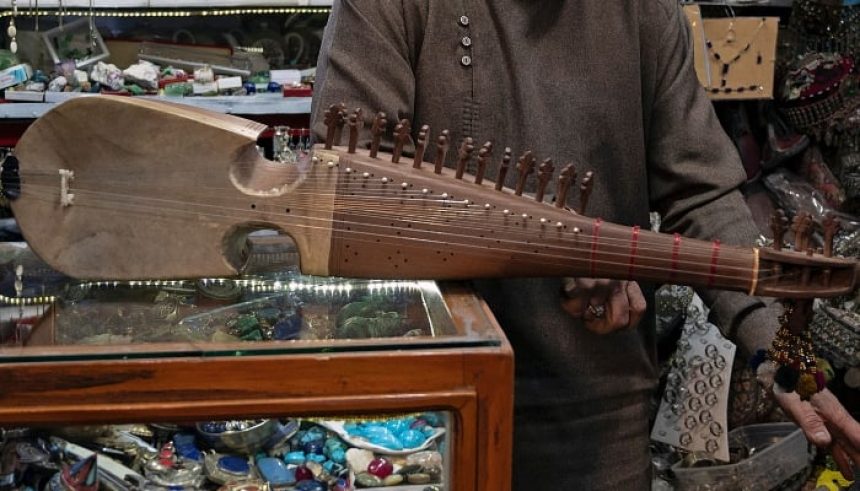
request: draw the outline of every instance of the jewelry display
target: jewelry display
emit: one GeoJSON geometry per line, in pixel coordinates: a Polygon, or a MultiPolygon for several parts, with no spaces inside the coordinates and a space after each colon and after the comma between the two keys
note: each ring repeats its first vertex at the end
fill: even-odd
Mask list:
{"type": "Polygon", "coordinates": [[[707,311],[701,299],[696,296],[688,307],[686,320],[667,378],[666,387],[651,434],[652,440],[668,444],[685,451],[721,462],[728,462],[730,458],[727,436],[728,430],[727,418],[729,381],[736,349],[735,345],[723,337],[716,326],[707,322],[707,311]]]}
{"type": "Polygon", "coordinates": [[[766,99],[772,97],[776,54],[776,42],[779,18],[763,17],[733,17],[725,19],[702,18],[698,5],[686,5],[684,9],[693,29],[694,54],[696,59],[696,71],[702,85],[711,99],[766,99]]]}

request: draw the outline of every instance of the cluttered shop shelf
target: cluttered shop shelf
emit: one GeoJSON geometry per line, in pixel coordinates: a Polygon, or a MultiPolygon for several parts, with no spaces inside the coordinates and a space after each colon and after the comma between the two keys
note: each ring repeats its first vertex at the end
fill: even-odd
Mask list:
{"type": "Polygon", "coordinates": [[[331,2],[309,1],[285,2],[137,2],[22,2],[17,0],[0,4],[0,24],[4,25],[0,53],[0,144],[12,147],[29,123],[58,103],[72,98],[96,95],[127,96],[166,100],[223,113],[240,114],[266,124],[307,127],[317,54],[331,2]]]}

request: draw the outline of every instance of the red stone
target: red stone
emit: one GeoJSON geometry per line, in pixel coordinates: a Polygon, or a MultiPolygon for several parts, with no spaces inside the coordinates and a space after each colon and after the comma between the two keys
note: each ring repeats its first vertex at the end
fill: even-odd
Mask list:
{"type": "Polygon", "coordinates": [[[372,474],[381,479],[383,479],[392,474],[394,469],[392,464],[389,460],[382,458],[376,458],[370,462],[367,469],[368,473],[372,474]]]}
{"type": "Polygon", "coordinates": [[[310,469],[305,466],[298,466],[295,471],[295,478],[297,482],[305,480],[309,480],[314,479],[313,474],[310,469]]]}

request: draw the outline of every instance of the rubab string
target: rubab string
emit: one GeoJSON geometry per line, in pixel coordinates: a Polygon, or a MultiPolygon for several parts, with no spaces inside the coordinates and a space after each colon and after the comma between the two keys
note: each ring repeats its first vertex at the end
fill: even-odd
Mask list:
{"type": "MultiPolygon", "coordinates": [[[[159,198],[134,198],[138,199],[157,200],[162,203],[175,203],[186,206],[191,205],[226,209],[231,211],[240,212],[247,215],[266,214],[268,206],[260,206],[254,209],[218,206],[207,204],[199,204],[187,201],[170,200],[159,198]]],[[[545,236],[539,237],[550,241],[556,239],[579,240],[589,238],[588,234],[581,232],[577,234],[572,232],[568,233],[558,232],[554,226],[546,225],[546,230],[540,230],[545,236]]],[[[380,219],[384,218],[377,215],[359,213],[360,208],[349,206],[352,202],[348,199],[342,204],[348,211],[343,212],[355,217],[375,218],[380,219]]],[[[654,248],[642,247],[649,242],[639,240],[638,250],[649,252],[655,252],[659,254],[665,254],[668,243],[649,243],[658,247],[654,248]]],[[[423,220],[411,220],[411,222],[432,225],[442,228],[447,227],[462,228],[462,222],[452,226],[449,219],[435,221],[423,220]]],[[[88,191],[80,188],[75,192],[80,193],[86,192],[96,195],[106,196],[112,194],[119,201],[126,201],[130,198],[128,194],[110,193],[102,191],[88,191]]],[[[631,241],[622,239],[615,240],[605,237],[601,239],[601,244],[605,246],[629,247],[631,241]]],[[[522,227],[514,225],[507,228],[521,235],[530,232],[522,227]]],[[[533,246],[545,245],[555,247],[560,247],[553,244],[542,244],[531,241],[519,242],[533,246]]],[[[483,227],[479,230],[473,227],[476,231],[484,230],[488,233],[505,227],[483,227]]],[[[486,210],[481,210],[476,216],[480,216],[482,225],[486,223],[486,210]]],[[[702,247],[702,258],[710,257],[710,247],[702,247]]],[[[399,213],[388,219],[403,220],[403,213],[399,213]]],[[[343,221],[340,223],[359,225],[370,225],[360,222],[343,221]]],[[[739,256],[742,261],[750,257],[751,251],[739,256]]],[[[302,219],[302,215],[290,212],[290,216],[302,219]]],[[[416,217],[423,218],[427,216],[426,210],[416,217]]],[[[449,208],[445,207],[438,211],[448,212],[449,208]]],[[[693,255],[693,251],[685,251],[685,254],[693,255]]],[[[292,209],[298,209],[293,201],[292,209]]],[[[518,218],[511,217],[512,222],[518,218]]],[[[381,225],[372,225],[378,227],[384,227],[381,225]]],[[[399,227],[389,227],[397,230],[399,227]]],[[[387,207],[384,211],[391,211],[387,207]]],[[[577,247],[570,250],[578,250],[577,247]]],[[[482,239],[486,237],[475,237],[482,239]]],[[[312,196],[319,196],[317,193],[312,196]]],[[[697,263],[696,260],[690,263],[697,263]]]]}
{"type": "MultiPolygon", "coordinates": [[[[377,216],[356,213],[360,209],[369,213],[375,211],[382,214],[392,212],[391,206],[380,205],[379,202],[395,202],[396,218],[401,220],[405,217],[410,217],[407,211],[414,210],[418,213],[411,215],[413,223],[434,224],[441,227],[460,227],[467,224],[474,230],[481,230],[492,233],[500,230],[523,234],[523,226],[516,224],[520,217],[513,214],[502,224],[487,225],[487,211],[483,206],[475,205],[463,208],[463,202],[453,203],[449,200],[429,199],[423,194],[413,193],[408,196],[417,196],[417,199],[403,196],[381,197],[373,193],[374,189],[366,189],[367,198],[359,194],[343,196],[334,193],[335,197],[334,206],[348,210],[351,214],[362,217],[378,218],[377,216]],[[367,199],[372,205],[355,206],[358,199],[367,199]],[[427,203],[441,204],[441,207],[427,209],[427,203]],[[421,205],[415,205],[409,200],[419,201],[421,205]],[[458,220],[456,224],[450,225],[452,219],[458,220]],[[408,205],[401,204],[406,200],[408,205]]],[[[264,207],[289,206],[293,208],[304,203],[296,198],[308,196],[311,207],[319,209],[321,198],[332,196],[332,193],[310,193],[292,192],[281,203],[278,198],[267,197],[258,210],[249,210],[245,208],[229,208],[234,211],[243,211],[250,213],[265,211],[264,207]]],[[[639,240],[639,251],[665,253],[667,244],[660,242],[653,242],[648,238],[639,240]],[[648,248],[648,244],[656,247],[648,248]]],[[[564,232],[553,233],[554,237],[545,237],[551,240],[556,237],[570,240],[586,236],[582,233],[564,232]]],[[[603,237],[600,243],[605,245],[629,246],[630,240],[607,238],[603,237]]],[[[736,259],[746,260],[751,252],[745,251],[739,253],[726,251],[723,257],[730,258],[734,255],[736,259]]],[[[703,257],[710,254],[710,246],[701,246],[703,257]]],[[[49,191],[52,195],[57,192],[55,185],[48,185],[49,191]]],[[[254,200],[253,196],[230,199],[236,200],[254,200]]],[[[187,200],[175,202],[188,205],[193,203],[187,200]]],[[[222,202],[227,194],[216,194],[222,202]]],[[[129,194],[120,194],[121,198],[128,199],[129,194]]],[[[546,224],[547,230],[555,227],[551,224],[546,224]]],[[[226,191],[232,189],[235,193],[235,188],[219,188],[226,191]]],[[[90,191],[94,193],[107,193],[103,191],[90,191]]],[[[80,188],[76,188],[77,192],[84,191],[80,188]]],[[[688,250],[685,254],[694,254],[688,250]]]]}
{"type": "MultiPolygon", "coordinates": [[[[128,195],[116,195],[116,203],[126,208],[144,209],[141,213],[154,210],[163,212],[167,209],[163,206],[148,206],[147,204],[127,205],[128,195]]],[[[539,253],[530,255],[536,255],[542,258],[563,259],[564,263],[543,261],[554,265],[563,264],[569,265],[575,260],[589,265],[590,261],[577,258],[572,258],[568,255],[539,253]]],[[[183,210],[173,210],[168,208],[175,216],[188,215],[201,215],[225,218],[235,218],[228,215],[219,215],[212,213],[203,213],[199,211],[183,210]]],[[[153,198],[135,198],[138,202],[151,201],[155,200],[161,203],[168,202],[178,203],[187,206],[189,203],[173,200],[164,200],[153,198]]],[[[239,212],[243,218],[248,218],[249,210],[242,208],[215,207],[223,210],[239,212]]],[[[482,246],[473,246],[469,244],[457,244],[461,247],[477,249],[483,255],[494,251],[486,249],[482,246]]],[[[449,244],[452,240],[439,241],[409,238],[410,240],[440,244],[449,244]]],[[[600,256],[620,256],[629,261],[628,254],[618,253],[612,253],[607,251],[600,256]]],[[[521,250],[503,249],[497,253],[503,255],[509,252],[522,254],[521,250]]],[[[602,264],[617,265],[626,263],[616,262],[601,259],[597,261],[602,264]]],[[[667,271],[663,268],[640,266],[641,270],[667,271]]],[[[375,236],[389,238],[390,234],[362,233],[362,235],[375,236]]],[[[302,228],[311,228],[331,230],[334,227],[318,227],[301,225],[302,228]]],[[[728,267],[724,269],[737,269],[746,273],[749,268],[734,268],[728,267]]],[[[736,276],[717,275],[717,277],[732,278],[736,280],[736,276]]],[[[79,193],[86,196],[89,192],[80,189],[79,193]]],[[[505,240],[504,242],[510,244],[519,244],[515,241],[505,240]]],[[[573,251],[581,252],[581,248],[569,248],[573,251]]],[[[94,192],[91,194],[105,195],[105,192],[94,192]]],[[[533,248],[541,244],[528,243],[533,248]]],[[[709,278],[712,275],[695,273],[709,278]]],[[[116,206],[107,208],[106,206],[102,208],[116,210],[116,206]]],[[[211,205],[204,204],[196,206],[210,207],[211,205]]],[[[495,239],[486,239],[490,242],[495,242],[495,239]]],[[[79,201],[75,206],[83,206],[79,201]]],[[[389,228],[386,226],[378,226],[378,228],[389,228]]],[[[700,264],[697,262],[687,262],[691,264],[700,264]]],[[[368,244],[374,241],[367,240],[368,244]]],[[[559,249],[565,249],[560,247],[553,247],[559,249]]],[[[97,208],[90,205],[91,208],[97,208]]]]}
{"type": "MultiPolygon", "coordinates": [[[[259,213],[265,211],[262,206],[259,210],[249,210],[246,208],[235,208],[228,208],[232,211],[241,212],[245,214],[253,214],[255,211],[259,213]]],[[[629,245],[629,240],[615,240],[607,239],[603,241],[605,245],[612,245],[611,241],[621,246],[629,245]]],[[[164,200],[162,198],[161,203],[172,202],[187,206],[193,204],[186,201],[164,200]]],[[[377,218],[379,218],[373,215],[365,215],[360,213],[356,213],[355,210],[361,208],[352,207],[348,206],[348,207],[353,215],[362,216],[367,216],[377,218]]],[[[485,223],[486,210],[481,210],[476,214],[481,220],[481,224],[485,223]]],[[[580,233],[572,235],[568,234],[568,237],[564,237],[565,234],[561,234],[562,238],[574,239],[585,235],[580,233]]],[[[119,194],[117,195],[119,201],[126,201],[129,199],[129,195],[125,194],[119,194]]],[[[651,249],[661,253],[665,252],[665,244],[659,244],[659,249],[651,249]]],[[[510,226],[509,229],[522,233],[522,226],[510,226]]],[[[450,207],[445,206],[441,209],[437,210],[443,213],[450,213],[450,207]]],[[[426,208],[421,210],[423,212],[416,217],[423,218],[427,217],[427,211],[426,208]]],[[[435,222],[440,226],[447,226],[448,220],[443,220],[435,222]]],[[[400,219],[405,215],[400,211],[395,218],[400,219]]],[[[710,249],[706,250],[703,249],[703,257],[709,254],[710,249]]],[[[104,196],[107,193],[100,191],[92,193],[104,196]]],[[[353,204],[348,198],[342,205],[353,204]]],[[[640,245],[646,245],[648,242],[642,240],[640,245]]],[[[196,205],[199,206],[218,207],[207,204],[205,205],[196,205]]],[[[295,208],[296,202],[291,202],[290,204],[295,208]]],[[[433,223],[425,219],[423,223],[433,223]]],[[[137,199],[156,199],[154,198],[134,198],[137,199]]],[[[381,211],[391,211],[386,208],[381,211]]],[[[511,220],[516,220],[516,217],[511,217],[511,220]]],[[[743,259],[746,259],[746,254],[743,254],[743,259]]],[[[648,248],[642,247],[643,252],[648,248]]],[[[293,216],[302,216],[292,213],[293,216]]],[[[490,228],[486,228],[487,232],[491,230],[490,228]]],[[[457,211],[454,213],[462,213],[461,211],[457,211]]],[[[78,193],[84,191],[79,189],[78,193]]],[[[319,196],[318,194],[314,194],[314,196],[319,196]]],[[[501,227],[496,227],[493,229],[497,229],[501,227]]],[[[359,225],[359,223],[354,224],[359,225]]]]}
{"type": "MultiPolygon", "coordinates": [[[[345,196],[335,193],[303,193],[299,191],[293,191],[281,201],[276,197],[268,197],[263,199],[268,203],[275,205],[295,205],[295,198],[309,196],[312,202],[335,194],[335,204],[353,204],[353,202],[339,201],[355,199],[363,194],[373,201],[371,206],[364,205],[364,210],[386,213],[391,211],[390,207],[382,203],[389,202],[396,202],[397,215],[401,217],[410,216],[405,212],[415,210],[416,214],[411,216],[416,223],[432,223],[426,216],[428,211],[425,205],[428,201],[443,201],[441,200],[428,200],[426,195],[411,191],[400,192],[399,196],[380,196],[376,191],[388,193],[401,185],[396,182],[391,182],[388,186],[377,184],[369,185],[360,181],[349,183],[349,190],[352,194],[345,196]],[[416,196],[423,203],[420,208],[409,202],[408,207],[399,202],[405,199],[415,199],[410,196],[416,196]]],[[[462,201],[456,204],[446,199],[442,212],[450,213],[447,209],[454,210],[461,225],[466,224],[462,219],[474,217],[473,225],[489,232],[499,230],[499,226],[486,226],[486,220],[487,210],[478,204],[466,208],[465,212],[459,207],[463,205],[462,201]]],[[[657,252],[665,251],[665,244],[651,242],[649,238],[640,239],[640,246],[657,245],[657,252]]],[[[746,259],[748,252],[727,251],[723,256],[727,258],[746,259]]],[[[534,207],[551,206],[546,203],[524,201],[523,205],[530,211],[536,211],[534,207]]],[[[305,176],[302,182],[311,183],[316,179],[329,181],[330,176],[321,177],[305,176]]],[[[521,225],[511,225],[502,223],[502,230],[515,231],[520,230],[521,225]]],[[[207,188],[225,192],[236,192],[235,187],[211,187],[207,188]]],[[[628,240],[619,240],[608,238],[605,242],[602,238],[601,243],[607,243],[629,244],[628,240]]],[[[127,179],[116,181],[99,182],[105,186],[117,182],[122,183],[135,182],[127,179]]],[[[227,194],[215,194],[215,198],[222,201],[227,194]]],[[[513,212],[508,221],[516,221],[519,217],[513,212]]],[[[702,251],[702,255],[710,255],[710,248],[702,251]]],[[[107,173],[86,173],[88,177],[92,175],[103,175],[107,173]]],[[[56,182],[57,176],[53,174],[49,177],[56,182]]],[[[237,199],[255,199],[251,195],[246,198],[234,198],[237,199]]],[[[179,194],[189,194],[184,190],[180,190],[179,194]]],[[[112,173],[113,175],[126,176],[126,174],[112,173]]],[[[648,247],[643,247],[642,251],[648,251],[648,247]]],[[[378,184],[379,178],[373,179],[378,184]]],[[[524,196],[522,200],[529,200],[524,196]]],[[[255,161],[258,166],[260,161],[255,161]]]]}

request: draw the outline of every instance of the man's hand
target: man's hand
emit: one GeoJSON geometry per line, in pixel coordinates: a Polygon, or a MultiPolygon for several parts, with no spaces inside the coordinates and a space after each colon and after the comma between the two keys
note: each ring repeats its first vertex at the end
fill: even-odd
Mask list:
{"type": "Polygon", "coordinates": [[[829,449],[843,476],[850,481],[854,479],[854,470],[860,463],[860,423],[854,420],[833,394],[827,388],[814,395],[810,401],[802,401],[796,392],[786,393],[775,392],[776,400],[785,411],[803,430],[808,440],[819,447],[829,449]]]}
{"type": "Polygon", "coordinates": [[[583,319],[586,327],[593,332],[604,334],[622,329],[633,328],[639,323],[646,309],[646,301],[638,284],[632,281],[620,281],[603,279],[577,278],[565,278],[563,286],[564,294],[562,305],[567,312],[574,317],[583,319]]]}

